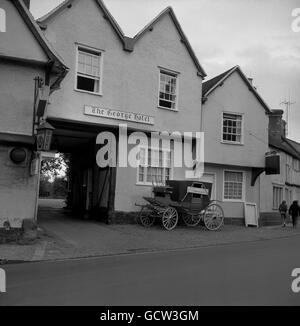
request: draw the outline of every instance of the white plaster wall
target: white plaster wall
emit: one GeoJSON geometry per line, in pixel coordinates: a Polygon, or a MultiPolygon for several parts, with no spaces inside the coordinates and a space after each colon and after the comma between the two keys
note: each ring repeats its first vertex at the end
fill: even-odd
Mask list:
{"type": "Polygon", "coordinates": [[[6,13],[6,33],[0,33],[0,54],[8,56],[17,57],[39,61],[46,62],[48,61],[47,57],[35,38],[34,37],[15,7],[10,1],[6,0],[0,0],[0,8],[4,9],[6,13]]]}
{"type": "Polygon", "coordinates": [[[223,86],[219,87],[208,96],[208,100],[203,106],[203,126],[205,134],[205,162],[212,163],[253,167],[264,167],[264,163],[265,154],[268,150],[268,118],[263,107],[256,98],[250,91],[238,73],[234,72],[224,83],[223,86]],[[221,142],[222,138],[222,115],[224,111],[243,114],[244,124],[244,144],[240,145],[226,144],[221,142]]]}
{"type": "MultiPolygon", "coordinates": [[[[1,60],[0,65],[0,133],[11,133],[32,136],[33,111],[34,99],[34,78],[38,76],[44,78],[45,74],[42,68],[36,68],[32,66],[19,64],[1,60]]],[[[12,147],[0,144],[0,229],[4,221],[9,220],[13,227],[21,227],[22,220],[35,217],[35,209],[37,186],[37,176],[31,177],[29,173],[31,153],[28,151],[28,159],[26,164],[18,165],[13,164],[9,158],[9,151],[12,147]]],[[[0,0],[0,8],[5,9],[7,27],[5,33],[0,33],[0,53],[1,55],[43,62],[47,62],[48,60],[44,52],[11,2],[6,0],[0,0]]]]}
{"type": "MultiPolygon", "coordinates": [[[[1,168],[0,175],[0,228],[2,227],[4,222],[8,220],[13,227],[20,228],[24,219],[33,219],[35,212],[36,193],[37,185],[37,176],[31,177],[29,174],[29,162],[27,159],[26,165],[18,166],[12,163],[9,158],[9,150],[13,147],[4,146],[0,145],[0,164],[1,168]]],[[[29,158],[31,154],[29,151],[29,158]]]]}
{"type": "Polygon", "coordinates": [[[128,127],[147,130],[188,131],[198,131],[200,124],[202,81],[197,75],[197,70],[169,16],[164,17],[154,28],[152,32],[148,32],[136,45],[133,53],[125,52],[120,41],[94,0],[74,1],[72,8],[64,11],[48,24],[46,35],[64,59],[70,68],[70,72],[62,84],[62,91],[53,95],[48,113],[49,117],[111,126],[118,125],[120,121],[109,119],[87,116],[83,114],[85,105],[104,107],[128,112],[141,113],[155,117],[155,125],[151,126],[134,123],[128,123],[128,127]],[[76,53],[75,48],[76,42],[99,49],[104,51],[103,78],[103,96],[92,95],[74,91],[75,81],[75,75],[76,53]],[[174,70],[179,72],[179,112],[172,112],[168,110],[158,109],[159,66],[174,70]]]}
{"type": "Polygon", "coordinates": [[[258,210],[260,206],[259,199],[259,184],[258,180],[253,188],[251,185],[251,170],[248,168],[237,167],[227,166],[219,166],[215,165],[205,164],[205,173],[214,173],[216,176],[216,193],[217,199],[222,207],[223,208],[225,217],[230,218],[244,218],[244,202],[226,201],[223,200],[224,178],[224,170],[243,171],[246,179],[245,188],[245,201],[251,203],[256,203],[258,210]]]}
{"type": "Polygon", "coordinates": [[[34,78],[38,76],[44,78],[45,73],[40,69],[27,66],[17,65],[6,62],[7,63],[2,62],[0,65],[0,112],[0,132],[8,132],[28,135],[32,135],[33,112],[34,108],[34,84],[35,86],[34,78]]]}

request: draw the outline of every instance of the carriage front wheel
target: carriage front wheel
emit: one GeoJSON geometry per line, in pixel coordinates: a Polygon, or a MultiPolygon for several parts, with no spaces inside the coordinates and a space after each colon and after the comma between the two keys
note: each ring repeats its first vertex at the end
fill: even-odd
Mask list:
{"type": "Polygon", "coordinates": [[[154,212],[147,207],[145,205],[141,210],[139,215],[139,219],[141,223],[144,227],[150,227],[154,224],[155,220],[154,212]]]}
{"type": "Polygon", "coordinates": [[[178,221],[178,213],[176,209],[172,207],[169,207],[165,209],[162,216],[162,223],[165,229],[169,231],[173,230],[177,225],[178,221]]]}
{"type": "Polygon", "coordinates": [[[203,221],[206,228],[211,231],[215,231],[217,230],[223,225],[224,221],[224,213],[222,207],[217,204],[213,203],[208,206],[205,211],[203,217],[203,221]]]}

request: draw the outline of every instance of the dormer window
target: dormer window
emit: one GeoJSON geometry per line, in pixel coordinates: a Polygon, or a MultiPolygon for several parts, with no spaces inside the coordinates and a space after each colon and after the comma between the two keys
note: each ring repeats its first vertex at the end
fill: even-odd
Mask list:
{"type": "Polygon", "coordinates": [[[77,58],[76,81],[76,90],[86,92],[97,94],[101,94],[102,70],[102,66],[103,52],[84,47],[78,46],[77,49],[77,58]]]}
{"type": "Polygon", "coordinates": [[[177,110],[178,88],[178,74],[176,73],[165,70],[160,70],[160,81],[159,98],[159,102],[158,107],[161,108],[168,109],[176,111],[177,110]]]}

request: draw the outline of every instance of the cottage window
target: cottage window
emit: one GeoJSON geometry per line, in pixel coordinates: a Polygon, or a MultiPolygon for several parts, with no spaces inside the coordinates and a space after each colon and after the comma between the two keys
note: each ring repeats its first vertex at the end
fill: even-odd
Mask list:
{"type": "Polygon", "coordinates": [[[293,158],[293,167],[294,171],[299,172],[300,168],[300,164],[298,163],[300,163],[298,159],[293,158]]]}
{"type": "Polygon", "coordinates": [[[101,71],[102,57],[102,53],[92,50],[86,48],[78,47],[77,52],[77,60],[76,83],[76,88],[77,90],[99,94],[101,93],[101,71]]]}
{"type": "Polygon", "coordinates": [[[239,201],[243,200],[244,196],[244,173],[242,172],[226,171],[224,173],[224,200],[234,200],[239,201]]]}
{"type": "Polygon", "coordinates": [[[225,142],[236,143],[241,144],[242,142],[242,115],[223,113],[223,135],[222,140],[225,142]]]}
{"type": "Polygon", "coordinates": [[[291,183],[292,181],[292,170],[290,165],[288,164],[286,164],[286,182],[287,182],[291,183]]]}
{"type": "Polygon", "coordinates": [[[162,70],[160,72],[160,80],[159,101],[159,107],[173,110],[177,110],[177,100],[178,94],[177,96],[178,80],[178,74],[169,72],[162,70]]]}
{"type": "Polygon", "coordinates": [[[140,161],[138,169],[138,183],[147,185],[158,184],[165,184],[165,182],[171,178],[172,167],[171,160],[171,152],[167,150],[151,149],[141,148],[139,155],[139,161],[140,161]]]}
{"type": "Polygon", "coordinates": [[[273,186],[273,209],[275,210],[276,209],[277,211],[283,199],[283,187],[273,186]]]}

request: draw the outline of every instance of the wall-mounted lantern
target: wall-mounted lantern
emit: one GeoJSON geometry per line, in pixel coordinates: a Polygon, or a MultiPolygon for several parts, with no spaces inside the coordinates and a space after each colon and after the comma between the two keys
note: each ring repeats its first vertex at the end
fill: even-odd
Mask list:
{"type": "Polygon", "coordinates": [[[48,123],[47,122],[43,122],[37,129],[37,137],[36,135],[37,143],[37,151],[49,151],[50,149],[52,140],[53,132],[55,128],[48,123]]]}

